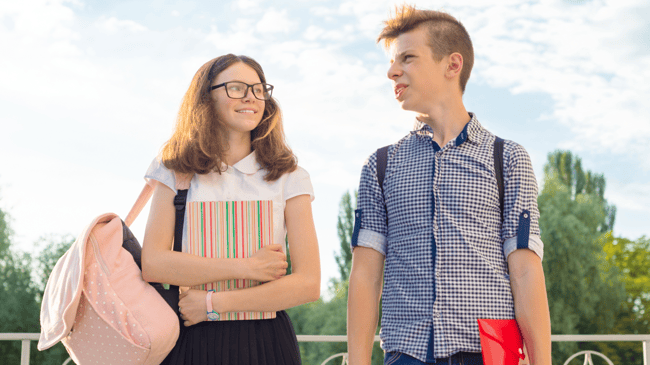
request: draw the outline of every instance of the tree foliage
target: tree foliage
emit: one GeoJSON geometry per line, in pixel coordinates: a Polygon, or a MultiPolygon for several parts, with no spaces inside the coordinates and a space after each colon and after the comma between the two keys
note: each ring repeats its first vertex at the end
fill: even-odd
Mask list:
{"type": "Polygon", "coordinates": [[[339,269],[339,281],[342,282],[348,280],[350,274],[352,258],[351,243],[354,224],[354,211],[358,194],[355,190],[354,195],[354,203],[352,200],[352,196],[349,192],[345,192],[341,199],[339,206],[339,212],[337,222],[337,233],[339,238],[340,248],[340,252],[334,255],[339,269]]]}
{"type": "Polygon", "coordinates": [[[556,151],[548,155],[548,161],[544,169],[546,179],[553,179],[565,186],[569,189],[569,195],[573,201],[579,196],[591,196],[598,200],[602,205],[604,216],[598,222],[597,230],[601,233],[609,232],[613,229],[616,212],[616,207],[607,203],[604,196],[606,185],[606,181],[603,174],[596,174],[582,169],[582,163],[580,158],[574,155],[569,151],[556,151]]]}
{"type": "Polygon", "coordinates": [[[10,238],[12,234],[11,228],[10,228],[7,214],[0,208],[0,257],[4,257],[5,253],[9,250],[10,242],[10,238]]]}
{"type": "MultiPolygon", "coordinates": [[[[617,209],[605,200],[606,181],[603,175],[583,170],[580,158],[567,151],[557,151],[549,154],[544,170],[545,174],[543,188],[538,199],[542,239],[545,243],[544,267],[553,334],[646,334],[650,325],[650,238],[644,236],[636,240],[613,236],[612,231],[617,209]]],[[[46,236],[36,246],[44,248],[35,256],[14,250],[11,244],[12,234],[8,215],[0,208],[0,316],[0,332],[39,332],[40,303],[47,279],[56,262],[74,241],[72,236],[46,236]]],[[[345,192],[340,201],[337,226],[340,248],[335,255],[339,276],[333,280],[326,297],[312,303],[287,310],[292,320],[296,334],[327,335],[342,335],[347,333],[346,327],[348,287],[352,256],[350,245],[353,229],[357,193],[345,192]]],[[[602,352],[617,364],[643,364],[642,351],[638,342],[628,343],[557,343],[553,345],[553,363],[561,364],[572,354],[580,350],[593,349],[602,352]]],[[[347,352],[346,343],[300,343],[303,364],[319,364],[333,354],[347,352]]],[[[31,364],[62,364],[68,356],[61,343],[44,352],[38,352],[32,341],[31,364]]],[[[20,341],[1,341],[0,346],[0,359],[7,364],[20,363],[20,341]]],[[[382,364],[384,355],[378,344],[374,344],[373,364],[382,364]]]]}
{"type": "MultiPolygon", "coordinates": [[[[609,205],[604,198],[605,181],[603,176],[583,171],[580,159],[565,151],[557,151],[550,154],[545,169],[544,187],[538,199],[542,240],[545,244],[544,266],[553,334],[583,334],[610,333],[614,328],[625,294],[620,271],[608,263],[603,247],[602,235],[610,229],[615,217],[615,208],[609,205]]],[[[561,363],[583,346],[573,343],[561,343],[554,345],[554,363],[561,363]]]]}
{"type": "MultiPolygon", "coordinates": [[[[354,202],[350,192],[346,192],[341,198],[337,223],[337,231],[339,238],[340,248],[339,252],[335,253],[335,257],[339,271],[339,278],[335,278],[332,282],[328,293],[331,299],[326,301],[322,298],[316,302],[298,307],[292,308],[287,311],[291,318],[297,334],[328,335],[343,335],[347,333],[347,307],[348,287],[352,258],[350,246],[354,225],[354,211],[356,204],[357,193],[354,191],[354,202]]],[[[303,364],[320,364],[329,357],[333,355],[347,352],[347,343],[301,343],[300,347],[303,364]]],[[[373,364],[378,365],[383,364],[383,352],[377,342],[373,349],[373,364]]],[[[341,362],[339,357],[336,362],[341,362]]]]}
{"type": "MultiPolygon", "coordinates": [[[[650,326],[650,240],[644,236],[636,240],[619,237],[615,237],[610,233],[601,237],[605,254],[608,262],[622,273],[622,280],[626,293],[626,297],[616,318],[615,326],[611,332],[618,334],[648,334],[650,326]]],[[[601,346],[601,351],[617,364],[642,364],[642,349],[638,341],[629,343],[608,343],[601,346]]]]}
{"type": "MultiPolygon", "coordinates": [[[[65,252],[72,242],[70,237],[42,239],[46,247],[35,259],[30,254],[14,250],[11,244],[12,235],[6,212],[0,210],[0,304],[0,333],[40,333],[40,323],[39,319],[41,300],[47,278],[58,258],[65,252]]],[[[60,365],[69,357],[62,344],[58,344],[50,349],[40,353],[36,348],[36,341],[31,341],[30,364],[53,364],[60,365]]],[[[21,353],[21,341],[0,341],[0,359],[7,364],[19,364],[21,353]]]]}

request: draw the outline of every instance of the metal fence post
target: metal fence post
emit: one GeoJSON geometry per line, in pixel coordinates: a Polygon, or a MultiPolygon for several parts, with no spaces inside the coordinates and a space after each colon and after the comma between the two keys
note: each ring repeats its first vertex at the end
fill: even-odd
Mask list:
{"type": "Polygon", "coordinates": [[[650,341],[648,340],[646,340],[642,342],[643,346],[643,357],[644,361],[643,364],[646,365],[650,365],[650,341]]]}
{"type": "Polygon", "coordinates": [[[21,365],[29,365],[30,355],[30,343],[31,341],[27,339],[28,340],[22,340],[21,355],[21,365]]]}

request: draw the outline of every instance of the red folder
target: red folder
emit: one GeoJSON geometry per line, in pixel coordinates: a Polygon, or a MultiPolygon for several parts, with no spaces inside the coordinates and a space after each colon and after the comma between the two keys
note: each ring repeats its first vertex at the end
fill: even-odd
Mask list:
{"type": "Polygon", "coordinates": [[[512,319],[508,320],[482,319],[478,319],[483,361],[485,365],[519,365],[519,359],[524,359],[523,348],[523,340],[518,326],[516,320],[512,319]]]}

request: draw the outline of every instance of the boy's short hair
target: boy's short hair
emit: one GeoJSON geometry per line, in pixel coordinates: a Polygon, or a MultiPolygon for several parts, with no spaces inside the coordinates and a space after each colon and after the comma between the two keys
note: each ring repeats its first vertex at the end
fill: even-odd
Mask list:
{"type": "Polygon", "coordinates": [[[454,17],[447,13],[439,11],[418,9],[410,5],[403,5],[396,8],[395,14],[389,19],[384,22],[384,27],[378,37],[377,42],[383,41],[385,47],[388,48],[396,38],[402,34],[413,30],[420,26],[426,27],[429,35],[429,44],[433,52],[434,59],[439,63],[444,57],[456,52],[460,53],[464,60],[459,82],[463,94],[474,63],[474,54],[471,39],[465,27],[454,17]]]}

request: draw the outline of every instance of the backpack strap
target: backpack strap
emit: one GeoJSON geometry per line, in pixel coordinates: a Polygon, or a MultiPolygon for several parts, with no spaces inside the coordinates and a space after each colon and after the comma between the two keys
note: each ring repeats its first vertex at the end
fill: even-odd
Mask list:
{"type": "MultiPolygon", "coordinates": [[[[183,174],[175,172],[176,187],[177,193],[173,201],[175,209],[175,221],[173,247],[173,251],[182,252],[182,244],[184,221],[186,209],[187,196],[193,174],[183,174]]],[[[180,312],[178,307],[179,297],[179,286],[175,285],[169,285],[169,290],[161,294],[179,317],[179,322],[182,329],[183,321],[180,317],[180,312]]]]}
{"type": "Polygon", "coordinates": [[[182,242],[187,196],[188,191],[193,174],[175,173],[175,175],[177,194],[174,199],[175,213],[174,249],[173,247],[173,251],[182,252],[182,242]]]}
{"type": "MultiPolygon", "coordinates": [[[[502,218],[502,222],[504,218],[504,185],[503,164],[504,140],[496,135],[494,143],[493,154],[494,164],[499,194],[499,201],[502,218]]],[[[383,186],[387,164],[388,152],[388,146],[383,147],[378,149],[376,154],[377,162],[377,178],[383,196],[384,191],[383,186]]]]}
{"type": "Polygon", "coordinates": [[[383,184],[385,177],[385,173],[387,165],[388,151],[389,146],[385,146],[378,149],[376,153],[377,163],[377,178],[383,197],[383,184]]]}
{"type": "Polygon", "coordinates": [[[137,217],[147,203],[151,197],[154,191],[155,186],[157,182],[153,180],[150,183],[146,183],[136,201],[124,220],[126,226],[130,226],[137,217]]]}
{"type": "Polygon", "coordinates": [[[494,144],[493,153],[495,173],[498,187],[500,208],[503,222],[504,216],[504,189],[503,166],[503,160],[504,140],[497,136],[495,139],[494,144]]]}
{"type": "MultiPolygon", "coordinates": [[[[388,151],[389,146],[385,146],[378,149],[376,153],[377,163],[377,177],[380,189],[381,189],[382,199],[384,199],[384,194],[383,183],[384,183],[386,167],[387,167],[388,151]]],[[[387,208],[385,200],[384,200],[384,204],[386,219],[386,224],[388,227],[388,215],[387,208]]]]}
{"type": "MultiPolygon", "coordinates": [[[[125,225],[130,227],[131,225],[141,212],[152,196],[158,181],[154,180],[151,180],[146,183],[137,199],[124,220],[125,225]]],[[[189,186],[194,174],[185,174],[175,173],[176,181],[176,189],[189,189],[189,186]]]]}

